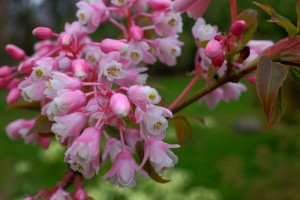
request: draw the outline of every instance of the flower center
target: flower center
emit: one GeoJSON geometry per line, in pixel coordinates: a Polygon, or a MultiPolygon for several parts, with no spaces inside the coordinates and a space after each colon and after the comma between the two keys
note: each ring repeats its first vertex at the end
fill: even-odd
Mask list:
{"type": "Polygon", "coordinates": [[[107,69],[107,74],[114,77],[118,77],[121,73],[121,71],[119,67],[115,66],[109,66],[107,69]]]}
{"type": "Polygon", "coordinates": [[[160,122],[156,122],[153,126],[154,131],[155,130],[159,130],[162,126],[162,123],[160,122]]]}
{"type": "Polygon", "coordinates": [[[171,27],[174,27],[176,24],[176,20],[173,18],[172,18],[168,21],[168,25],[171,27]]]}
{"type": "Polygon", "coordinates": [[[35,70],[35,75],[36,77],[41,78],[43,76],[43,72],[42,71],[38,69],[39,70],[35,70]]]}

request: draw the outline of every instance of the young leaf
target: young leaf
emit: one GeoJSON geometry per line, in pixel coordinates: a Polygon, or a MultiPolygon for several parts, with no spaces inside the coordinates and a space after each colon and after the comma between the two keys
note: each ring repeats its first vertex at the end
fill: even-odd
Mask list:
{"type": "Polygon", "coordinates": [[[240,20],[244,20],[246,22],[247,26],[247,28],[245,32],[244,33],[244,39],[243,44],[246,45],[250,39],[252,39],[256,31],[257,27],[257,20],[256,15],[257,17],[257,11],[251,9],[247,9],[243,11],[238,15],[238,19],[240,20]]]}
{"type": "Polygon", "coordinates": [[[260,60],[257,67],[256,78],[257,76],[256,83],[257,93],[267,119],[267,126],[269,127],[274,124],[278,122],[283,113],[284,109],[280,109],[280,105],[282,107],[282,102],[280,98],[279,92],[282,85],[287,76],[287,69],[279,63],[273,63],[269,57],[264,56],[260,60]],[[274,116],[277,115],[278,117],[274,116]]]}
{"type": "Polygon", "coordinates": [[[286,109],[286,105],[282,98],[282,94],[281,89],[280,87],[278,95],[275,102],[272,107],[270,111],[269,116],[267,116],[267,124],[262,129],[270,127],[278,123],[283,115],[286,109]]]}
{"type": "Polygon", "coordinates": [[[47,116],[42,115],[37,118],[37,119],[34,126],[32,127],[28,133],[28,135],[30,134],[37,133],[42,135],[43,136],[53,136],[52,132],[51,131],[51,127],[54,122],[48,120],[47,116]]]}
{"type": "Polygon", "coordinates": [[[175,130],[179,145],[183,147],[186,139],[188,135],[191,135],[191,127],[186,117],[184,116],[178,115],[173,118],[173,123],[175,130]]]}
{"type": "Polygon", "coordinates": [[[292,76],[296,81],[300,81],[300,70],[298,68],[294,67],[290,67],[290,71],[292,76]]]}
{"type": "Polygon", "coordinates": [[[290,20],[278,14],[273,8],[266,4],[262,4],[255,2],[253,3],[255,4],[262,9],[268,14],[271,16],[270,22],[273,22],[277,24],[285,29],[289,35],[289,36],[293,38],[294,37],[299,34],[298,28],[291,23],[290,20]]]}
{"type": "MultiPolygon", "coordinates": [[[[148,159],[143,167],[143,168],[153,180],[159,183],[166,183],[170,181],[163,178],[156,172],[149,161],[148,159]]],[[[136,151],[140,160],[143,160],[144,154],[144,147],[142,142],[137,142],[136,145],[136,151]]]]}

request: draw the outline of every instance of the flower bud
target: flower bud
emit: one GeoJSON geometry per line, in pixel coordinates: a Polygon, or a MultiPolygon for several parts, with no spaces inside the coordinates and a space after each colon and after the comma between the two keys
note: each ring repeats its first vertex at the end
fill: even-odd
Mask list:
{"type": "Polygon", "coordinates": [[[135,41],[139,41],[140,40],[144,37],[143,30],[142,31],[141,27],[137,26],[131,26],[129,32],[130,38],[135,41]]]}
{"type": "Polygon", "coordinates": [[[238,37],[242,35],[246,29],[247,27],[247,25],[245,21],[243,20],[239,20],[237,21],[236,21],[232,24],[230,28],[230,32],[234,35],[238,37]]]}
{"type": "Polygon", "coordinates": [[[12,71],[12,68],[11,68],[7,66],[3,66],[1,67],[0,68],[0,77],[4,77],[10,75],[12,71]]]}
{"type": "Polygon", "coordinates": [[[82,190],[84,189],[80,189],[76,191],[74,195],[74,200],[88,200],[89,199],[87,194],[86,191],[82,190]]]}
{"type": "Polygon", "coordinates": [[[100,44],[100,46],[101,50],[105,53],[109,53],[113,51],[116,51],[123,52],[127,50],[129,46],[124,42],[119,40],[109,39],[104,39],[100,44]]]}
{"type": "Polygon", "coordinates": [[[58,40],[61,45],[64,46],[70,46],[73,41],[73,37],[69,34],[64,33],[60,35],[58,40]]]}
{"type": "Polygon", "coordinates": [[[9,79],[8,78],[4,78],[0,77],[0,89],[4,88],[8,85],[9,81],[9,79]]]}
{"type": "Polygon", "coordinates": [[[17,88],[12,88],[9,92],[6,98],[6,102],[9,104],[15,103],[21,96],[21,90],[17,88]]]}
{"type": "Polygon", "coordinates": [[[73,72],[75,77],[81,80],[83,80],[87,77],[88,71],[88,66],[87,62],[83,59],[76,59],[78,60],[74,60],[72,64],[72,70],[73,72]]]}
{"type": "Polygon", "coordinates": [[[149,4],[151,8],[152,9],[156,11],[163,10],[170,7],[171,3],[171,0],[150,0],[149,3],[149,4]]]}
{"type": "Polygon", "coordinates": [[[110,107],[112,111],[116,116],[120,118],[125,117],[127,116],[130,111],[131,107],[130,108],[130,103],[126,95],[125,95],[121,93],[115,93],[111,98],[110,103],[110,107]]]}
{"type": "Polygon", "coordinates": [[[25,50],[23,50],[20,48],[14,45],[10,44],[9,44],[7,45],[6,46],[6,52],[13,58],[20,61],[25,59],[26,55],[24,51],[25,50]]]}
{"type": "Polygon", "coordinates": [[[19,83],[23,81],[19,78],[13,78],[9,83],[7,86],[8,87],[6,88],[10,90],[16,87],[18,87],[19,83]]]}
{"type": "Polygon", "coordinates": [[[216,67],[221,67],[223,64],[225,60],[225,58],[224,54],[220,54],[214,58],[211,59],[211,64],[216,67]]]}
{"type": "Polygon", "coordinates": [[[25,75],[30,75],[32,71],[32,69],[34,66],[34,64],[32,60],[30,59],[28,60],[27,60],[19,65],[18,70],[19,72],[25,75]]]}
{"type": "Polygon", "coordinates": [[[39,27],[35,28],[32,32],[32,34],[38,38],[43,40],[45,39],[49,39],[55,35],[51,29],[46,27],[39,27]]]}
{"type": "Polygon", "coordinates": [[[223,54],[223,48],[220,42],[216,40],[212,39],[214,40],[210,40],[206,46],[205,51],[205,53],[207,57],[212,59],[213,58],[217,57],[218,55],[223,54]]]}

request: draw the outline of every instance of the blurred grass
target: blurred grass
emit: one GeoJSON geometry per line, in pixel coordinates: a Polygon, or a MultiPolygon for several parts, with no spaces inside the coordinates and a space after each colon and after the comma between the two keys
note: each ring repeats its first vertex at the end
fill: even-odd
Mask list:
{"type": "MultiPolygon", "coordinates": [[[[238,132],[234,128],[239,119],[254,119],[263,123],[263,115],[254,92],[251,92],[253,86],[249,86],[249,92],[243,94],[238,102],[220,103],[216,111],[207,109],[205,105],[194,104],[182,111],[184,113],[203,116],[208,125],[204,126],[192,122],[193,136],[183,148],[173,150],[179,156],[179,162],[175,168],[189,171],[192,175],[191,183],[187,182],[185,188],[200,186],[217,190],[225,200],[240,199],[249,199],[280,200],[286,199],[293,200],[299,199],[300,193],[300,181],[297,176],[300,171],[300,147],[299,124],[286,124],[284,121],[275,127],[261,132],[238,132]]],[[[29,194],[35,194],[40,188],[51,188],[62,178],[66,166],[63,162],[64,154],[63,150],[46,155],[44,151],[35,146],[23,144],[23,141],[10,141],[4,133],[4,126],[12,120],[22,116],[28,118],[36,114],[25,111],[5,109],[4,95],[1,91],[0,96],[1,101],[0,105],[1,115],[0,125],[1,129],[0,140],[0,199],[12,199],[29,194]]],[[[168,104],[188,82],[190,77],[182,76],[173,77],[154,77],[150,79],[149,83],[156,86],[159,90],[162,97],[166,98],[168,104]]],[[[168,131],[168,142],[176,143],[174,129],[171,125],[168,131]]],[[[99,181],[99,175],[89,184],[89,188],[95,186],[95,181],[99,181]]],[[[96,186],[101,190],[101,184],[96,186]]]]}

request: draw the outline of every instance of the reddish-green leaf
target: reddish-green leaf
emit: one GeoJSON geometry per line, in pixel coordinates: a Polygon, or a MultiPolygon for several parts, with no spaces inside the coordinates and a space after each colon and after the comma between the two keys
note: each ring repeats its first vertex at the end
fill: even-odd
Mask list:
{"type": "MultiPolygon", "coordinates": [[[[143,167],[143,168],[153,180],[159,183],[166,183],[170,181],[163,178],[157,173],[156,173],[154,169],[150,163],[148,159],[143,167]]],[[[137,142],[136,147],[136,151],[140,160],[143,160],[144,154],[144,147],[143,142],[137,142]]]]}
{"type": "Polygon", "coordinates": [[[290,70],[291,74],[294,79],[294,80],[299,81],[300,81],[300,69],[295,67],[290,67],[290,70]]]}
{"type": "Polygon", "coordinates": [[[278,98],[277,96],[276,100],[271,108],[269,115],[268,117],[267,115],[267,124],[262,128],[267,128],[272,126],[278,123],[283,115],[286,109],[286,105],[282,98],[282,96],[281,87],[278,94],[278,98]]]}
{"type": "Polygon", "coordinates": [[[250,39],[252,39],[256,31],[258,25],[257,24],[257,11],[251,9],[247,9],[243,11],[238,15],[238,19],[240,20],[244,20],[246,22],[247,26],[247,28],[245,32],[244,33],[244,39],[243,44],[246,45],[250,39]]]}
{"type": "Polygon", "coordinates": [[[47,116],[42,115],[38,117],[35,123],[35,124],[28,133],[29,134],[37,133],[42,135],[43,136],[53,136],[53,133],[51,131],[51,127],[53,123],[53,122],[48,120],[47,116]]]}
{"type": "MultiPolygon", "coordinates": [[[[255,4],[262,9],[268,14],[271,16],[270,22],[273,22],[284,28],[286,30],[290,37],[294,37],[299,34],[298,28],[291,23],[290,20],[280,15],[270,6],[266,4],[262,4],[255,2],[253,3],[255,4]]],[[[298,9],[297,10],[298,12],[298,9]]]]}
{"type": "Polygon", "coordinates": [[[297,28],[299,33],[300,31],[300,1],[298,1],[296,5],[296,9],[298,18],[297,19],[297,28]]]}
{"type": "MultiPolygon", "coordinates": [[[[280,109],[278,107],[281,106],[281,98],[279,94],[280,89],[283,83],[287,76],[287,69],[279,63],[272,63],[270,58],[263,56],[258,63],[256,75],[257,76],[256,83],[257,93],[267,119],[267,125],[271,122],[274,117],[273,115],[278,115],[280,109]]],[[[275,123],[270,123],[273,125],[275,123]]],[[[281,109],[283,111],[285,109],[281,109]]],[[[278,121],[280,120],[275,120],[278,121]]]]}
{"type": "Polygon", "coordinates": [[[173,123],[175,130],[179,145],[183,147],[187,136],[191,136],[191,127],[186,117],[181,115],[178,115],[173,118],[173,123]]]}

